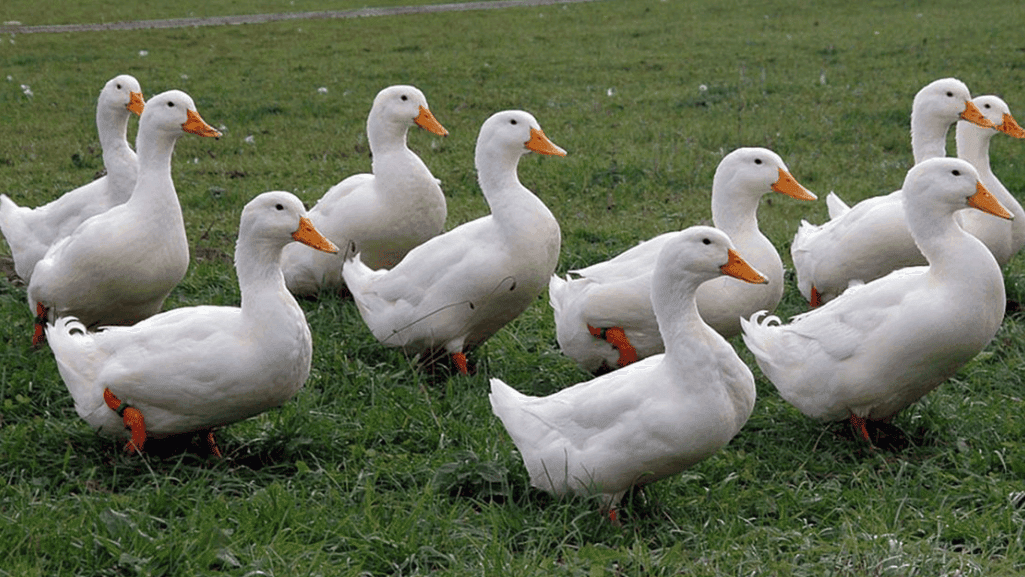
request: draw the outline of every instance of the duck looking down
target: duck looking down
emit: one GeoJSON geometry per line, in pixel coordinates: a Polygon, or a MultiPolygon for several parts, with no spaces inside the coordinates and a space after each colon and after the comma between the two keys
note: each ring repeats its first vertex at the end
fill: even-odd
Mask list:
{"type": "Polygon", "coordinates": [[[465,352],[476,347],[525,310],[544,289],[557,264],[561,242],[559,224],[544,203],[518,181],[517,168],[520,158],[529,152],[561,156],[567,153],[548,139],[533,116],[523,111],[497,112],[482,124],[476,146],[475,161],[480,186],[492,214],[463,224],[412,249],[393,269],[373,271],[354,254],[346,261],[342,274],[365,322],[378,341],[430,361],[441,350],[451,355],[460,373],[469,372],[465,352]]]}
{"type": "MultiPolygon", "coordinates": [[[[678,232],[670,232],[641,243],[609,260],[570,272],[579,277],[563,279],[553,275],[549,285],[549,301],[554,311],[558,341],[563,352],[575,360],[582,369],[592,373],[619,367],[665,350],[650,298],[653,269],[660,251],[678,232]]],[[[783,294],[783,263],[773,244],[758,228],[757,211],[761,197],[773,191],[801,200],[815,200],[816,196],[800,185],[779,156],[766,148],[739,148],[726,155],[719,164],[713,179],[711,199],[713,225],[726,233],[751,265],[764,274],[768,283],[750,284],[727,276],[708,281],[697,290],[697,306],[703,320],[727,339],[740,333],[740,319],[760,310],[775,310],[783,294]]]]}
{"type": "Polygon", "coordinates": [[[695,300],[699,285],[724,274],[751,283],[764,283],[766,278],[744,261],[724,231],[697,225],[673,235],[658,254],[650,296],[667,351],[544,397],[525,396],[495,377],[491,381],[490,403],[518,449],[534,487],[556,494],[601,495],[603,508],[615,522],[614,509],[627,489],[674,475],[717,452],[737,434],[752,413],[756,395],[753,375],[728,342],[701,319],[695,300]]]}
{"type": "MultiPolygon", "coordinates": [[[[430,112],[425,95],[415,87],[399,85],[381,90],[375,99],[367,120],[366,130],[372,158],[372,174],[356,174],[345,179],[331,188],[310,211],[310,219],[325,236],[341,247],[351,248],[360,253],[361,260],[371,269],[390,268],[399,262],[409,250],[441,232],[447,216],[446,202],[438,181],[419,157],[407,147],[407,131],[413,125],[438,135],[445,136],[449,133],[430,112]]],[[[281,261],[288,287],[296,295],[315,295],[319,290],[345,288],[341,273],[346,254],[326,254],[297,243],[286,246],[281,261]]]]}
{"type": "Polygon", "coordinates": [[[86,327],[132,324],[159,312],[166,297],[185,275],[189,261],[189,251],[181,209],[171,175],[171,159],[176,141],[186,133],[217,138],[222,134],[210,126],[197,114],[192,98],[183,92],[173,90],[156,95],[148,102],[140,120],[137,142],[139,173],[132,195],[127,201],[85,221],[75,231],[52,246],[36,267],[28,287],[29,307],[38,315],[33,344],[41,344],[44,324],[59,317],[75,316],[86,327]]]}
{"type": "Polygon", "coordinates": [[[861,436],[870,441],[864,420],[886,421],[946,380],[987,345],[999,329],[1005,310],[1004,280],[999,267],[987,247],[956,224],[955,212],[970,206],[1009,220],[1012,216],[981,184],[977,171],[964,159],[936,158],[919,163],[909,171],[904,182],[903,202],[910,232],[926,258],[929,266],[902,269],[863,285],[853,287],[825,305],[793,318],[789,324],[782,325],[779,318],[760,312],[743,321],[743,338],[764,373],[786,400],[812,419],[839,420],[849,417],[861,436]]]}
{"type": "MultiPolygon", "coordinates": [[[[142,451],[146,438],[208,430],[258,414],[287,402],[304,385],[311,368],[312,338],[304,313],[285,286],[279,263],[282,247],[294,240],[323,251],[336,252],[337,248],[312,227],[300,200],[290,193],[276,191],[261,194],[248,203],[242,212],[235,256],[242,307],[212,306],[183,307],[156,315],[129,327],[108,327],[94,333],[74,318],[62,318],[47,327],[47,338],[54,353],[61,376],[73,398],[78,415],[104,436],[130,436],[126,451],[142,451]]],[[[212,452],[219,455],[211,433],[208,437],[212,452]]]]}
{"type": "Polygon", "coordinates": [[[27,285],[37,263],[54,243],[72,233],[83,221],[112,207],[126,202],[134,188],[138,172],[137,156],[126,140],[127,126],[131,114],[141,115],[145,105],[139,82],[131,75],[119,75],[106,83],[97,101],[96,122],[106,175],[66,193],[48,204],[35,208],[21,207],[5,194],[0,194],[0,228],[10,247],[15,264],[15,272],[27,285]]]}

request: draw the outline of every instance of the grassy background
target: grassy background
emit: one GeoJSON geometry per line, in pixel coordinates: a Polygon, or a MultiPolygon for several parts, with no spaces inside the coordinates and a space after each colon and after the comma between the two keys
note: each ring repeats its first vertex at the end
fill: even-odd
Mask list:
{"type": "MultiPolygon", "coordinates": [[[[477,374],[457,377],[443,367],[425,371],[372,339],[351,303],[330,295],[304,303],[315,338],[313,371],[304,391],[284,407],[220,432],[223,461],[155,443],[147,457],[124,457],[119,443],[97,437],[75,413],[48,350],[30,350],[31,321],[22,286],[0,278],[0,540],[6,553],[0,575],[359,575],[363,574],[540,575],[992,575],[1024,572],[1023,318],[1011,313],[991,346],[949,382],[895,419],[913,441],[903,451],[872,450],[849,438],[845,427],[815,424],[787,405],[757,371],[759,400],[747,426],[724,451],[681,475],[626,498],[623,530],[605,524],[589,499],[554,500],[530,489],[525,469],[486,399],[487,377],[496,376],[531,394],[546,394],[587,378],[558,349],[546,296],[472,355],[477,374]]],[[[176,30],[0,36],[0,189],[22,204],[37,206],[91,179],[103,167],[94,126],[95,98],[106,79],[123,72],[137,76],[147,96],[175,87],[191,93],[203,118],[226,133],[220,140],[182,138],[173,165],[194,258],[189,273],[166,306],[239,302],[231,258],[241,207],[263,190],[290,189],[310,204],[343,176],[370,169],[364,124],[374,94],[390,83],[420,86],[450,137],[413,132],[408,139],[442,183],[449,201],[449,227],[486,213],[471,161],[477,130],[490,113],[512,107],[531,111],[567,158],[524,158],[520,178],[548,204],[563,226],[561,271],[612,256],[641,239],[708,220],[712,173],[723,155],[738,146],[767,146],[781,155],[798,180],[821,195],[834,189],[850,202],[898,188],[911,161],[908,121],[913,94],[932,79],[956,75],[977,94],[1000,94],[1025,121],[1025,41],[1012,23],[1020,20],[1020,3],[899,2],[728,2],[692,2],[606,2],[494,11],[176,30]]],[[[43,24],[255,12],[356,8],[355,2],[195,2],[115,8],[90,0],[56,14],[35,1],[11,0],[0,7],[0,20],[43,24]]],[[[789,263],[789,243],[801,218],[823,222],[826,206],[775,197],[760,207],[761,226],[789,263]]],[[[992,144],[993,169],[1013,193],[1025,189],[1024,144],[999,135],[992,144]]],[[[1025,300],[1025,273],[1020,256],[1006,269],[1009,297],[1025,300]]],[[[804,309],[791,277],[780,311],[785,317],[804,309]]],[[[754,366],[739,338],[733,345],[754,366]]]]}

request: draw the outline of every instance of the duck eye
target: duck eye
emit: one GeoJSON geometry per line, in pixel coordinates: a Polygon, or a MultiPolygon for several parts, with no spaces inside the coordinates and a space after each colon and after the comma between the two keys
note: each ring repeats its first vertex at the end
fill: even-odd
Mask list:
{"type": "Polygon", "coordinates": [[[947,91],[946,94],[946,96],[951,97],[953,97],[953,93],[951,91],[947,91]]]}
{"type": "Polygon", "coordinates": [[[119,91],[120,90],[122,89],[122,85],[121,84],[117,84],[116,87],[119,91]]]}
{"type": "Polygon", "coordinates": [[[984,108],[989,109],[991,108],[991,105],[987,104],[986,105],[985,103],[984,108]]]}
{"type": "Polygon", "coordinates": [[[960,176],[961,172],[960,171],[955,169],[956,170],[952,170],[952,174],[955,176],[960,176]]]}
{"type": "Polygon", "coordinates": [[[174,107],[174,102],[172,101],[170,101],[167,103],[168,107],[174,107]]]}
{"type": "Polygon", "coordinates": [[[762,160],[759,158],[757,158],[754,160],[755,164],[759,164],[758,165],[762,164],[762,160]]]}
{"type": "Polygon", "coordinates": [[[402,101],[406,101],[408,100],[408,96],[403,94],[400,98],[401,98],[402,101]]]}
{"type": "Polygon", "coordinates": [[[509,124],[516,125],[517,123],[516,119],[511,119],[509,124]]]}
{"type": "Polygon", "coordinates": [[[284,206],[280,203],[279,203],[275,205],[276,210],[280,211],[283,210],[284,210],[284,206]]]}
{"type": "Polygon", "coordinates": [[[703,244],[708,245],[712,244],[711,243],[711,240],[708,238],[703,238],[702,240],[703,244]]]}

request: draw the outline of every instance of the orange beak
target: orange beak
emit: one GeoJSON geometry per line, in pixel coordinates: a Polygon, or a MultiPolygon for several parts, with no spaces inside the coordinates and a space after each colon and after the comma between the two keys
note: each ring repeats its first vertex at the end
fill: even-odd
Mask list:
{"type": "Polygon", "coordinates": [[[419,115],[414,119],[414,123],[418,126],[435,134],[441,136],[447,136],[448,132],[427,108],[421,105],[419,108],[419,115]]]}
{"type": "Polygon", "coordinates": [[[720,267],[721,272],[725,275],[734,277],[749,283],[756,284],[768,284],[768,279],[748,264],[733,248],[728,249],[728,262],[724,265],[720,267]]]}
{"type": "Polygon", "coordinates": [[[790,173],[781,168],[779,171],[779,178],[771,187],[773,191],[778,192],[799,200],[817,200],[816,196],[801,185],[796,180],[790,173]]]}
{"type": "Polygon", "coordinates": [[[336,253],[340,250],[330,241],[319,232],[315,228],[312,222],[306,217],[301,217],[299,229],[292,234],[292,238],[297,241],[318,250],[331,253],[336,253]]]}
{"type": "Polygon", "coordinates": [[[525,143],[526,148],[540,154],[550,155],[565,156],[566,151],[549,140],[542,130],[533,127],[529,130],[531,135],[530,140],[525,143]]]}
{"type": "Polygon", "coordinates": [[[981,182],[977,182],[977,192],[967,199],[967,204],[972,207],[1001,218],[1009,220],[1013,220],[1013,216],[984,186],[981,182]]]}
{"type": "Polygon", "coordinates": [[[126,106],[127,109],[140,117],[144,109],[145,102],[141,93],[132,91],[130,94],[130,102],[126,106]]]}
{"type": "Polygon", "coordinates": [[[1000,131],[1019,139],[1025,138],[1025,129],[1022,128],[1009,113],[1004,113],[1002,124],[995,128],[1000,131]]]}
{"type": "Polygon", "coordinates": [[[965,108],[960,115],[960,118],[973,123],[984,128],[996,128],[996,125],[985,117],[974,103],[970,101],[965,101],[965,108]]]}
{"type": "Polygon", "coordinates": [[[187,110],[187,121],[182,124],[182,129],[186,132],[198,135],[204,137],[220,137],[222,133],[212,127],[203,120],[198,113],[192,110],[187,110]]]}

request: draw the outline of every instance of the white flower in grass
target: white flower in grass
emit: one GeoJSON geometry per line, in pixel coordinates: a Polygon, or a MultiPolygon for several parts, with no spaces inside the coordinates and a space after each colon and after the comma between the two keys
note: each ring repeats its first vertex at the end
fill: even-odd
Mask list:
{"type": "Polygon", "coordinates": [[[144,57],[148,55],[148,51],[146,50],[140,50],[138,53],[140,57],[144,57]]]}
{"type": "Polygon", "coordinates": [[[320,87],[316,90],[321,94],[327,94],[328,92],[328,88],[326,87],[320,87]]]}
{"type": "Polygon", "coordinates": [[[20,87],[25,95],[31,98],[35,95],[34,94],[29,85],[25,84],[21,84],[20,87]]]}
{"type": "Polygon", "coordinates": [[[181,74],[180,77],[183,80],[188,80],[188,78],[189,78],[187,74],[181,74]]]}
{"type": "Polygon", "coordinates": [[[255,139],[254,135],[248,135],[248,136],[244,138],[244,142],[248,143],[249,144],[255,144],[255,139]]]}
{"type": "Polygon", "coordinates": [[[698,88],[700,93],[701,92],[703,93],[708,91],[708,89],[707,85],[703,84],[700,84],[698,88]]]}
{"type": "Polygon", "coordinates": [[[607,96],[610,97],[615,96],[616,92],[615,88],[609,87],[606,91],[607,96]]]}

